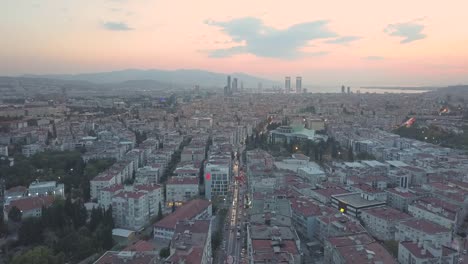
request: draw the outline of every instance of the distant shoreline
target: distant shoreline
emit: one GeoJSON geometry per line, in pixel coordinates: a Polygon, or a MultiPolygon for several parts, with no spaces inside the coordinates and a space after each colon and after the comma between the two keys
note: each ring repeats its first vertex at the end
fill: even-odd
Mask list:
{"type": "Polygon", "coordinates": [[[389,86],[382,87],[376,86],[366,86],[364,87],[360,87],[360,89],[371,89],[390,90],[421,90],[430,91],[438,89],[442,87],[407,87],[397,86],[393,87],[389,86]]]}

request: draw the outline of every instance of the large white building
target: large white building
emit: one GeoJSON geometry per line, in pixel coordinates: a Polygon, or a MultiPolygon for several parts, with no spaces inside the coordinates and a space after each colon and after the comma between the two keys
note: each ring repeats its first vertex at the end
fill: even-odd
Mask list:
{"type": "Polygon", "coordinates": [[[54,181],[47,181],[43,182],[37,181],[33,181],[29,186],[28,191],[28,195],[31,196],[45,196],[50,195],[63,197],[65,196],[64,189],[64,184],[59,184],[54,181]]]}
{"type": "Polygon", "coordinates": [[[229,186],[231,182],[231,177],[230,162],[222,162],[212,163],[208,162],[205,166],[205,171],[204,169],[205,176],[204,180],[205,190],[205,198],[209,200],[213,199],[216,196],[226,196],[229,190],[229,186]]]}

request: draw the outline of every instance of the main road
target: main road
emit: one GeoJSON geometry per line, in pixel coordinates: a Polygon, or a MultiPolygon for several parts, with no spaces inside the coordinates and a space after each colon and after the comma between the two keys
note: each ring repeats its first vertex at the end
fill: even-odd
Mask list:
{"type": "Polygon", "coordinates": [[[233,167],[233,175],[237,175],[234,177],[232,195],[232,202],[228,215],[229,216],[227,226],[228,227],[226,239],[225,260],[227,260],[229,256],[232,256],[235,264],[242,263],[240,254],[244,245],[244,241],[246,233],[243,222],[244,222],[244,203],[243,199],[244,195],[244,188],[243,181],[238,177],[244,173],[240,171],[240,164],[237,158],[233,167]]]}

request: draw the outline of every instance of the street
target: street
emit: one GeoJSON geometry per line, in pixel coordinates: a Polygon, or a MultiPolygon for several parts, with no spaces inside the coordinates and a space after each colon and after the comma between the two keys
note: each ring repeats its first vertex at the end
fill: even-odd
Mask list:
{"type": "Polygon", "coordinates": [[[245,192],[245,187],[243,181],[238,179],[242,179],[243,173],[240,169],[240,161],[237,160],[233,166],[233,175],[237,175],[234,179],[232,195],[232,203],[229,210],[228,214],[227,225],[227,231],[225,234],[226,247],[225,248],[224,255],[225,257],[221,263],[227,263],[227,260],[230,259],[234,262],[231,263],[245,263],[241,261],[241,254],[245,239],[246,233],[244,226],[244,201],[243,196],[245,192]],[[228,257],[232,255],[232,258],[228,257]]]}

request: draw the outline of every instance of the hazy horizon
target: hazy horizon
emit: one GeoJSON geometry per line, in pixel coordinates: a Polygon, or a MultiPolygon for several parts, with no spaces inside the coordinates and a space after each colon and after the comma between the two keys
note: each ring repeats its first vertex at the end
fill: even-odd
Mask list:
{"type": "Polygon", "coordinates": [[[447,3],[417,0],[409,2],[405,1],[379,2],[364,0],[358,3],[331,1],[326,2],[306,1],[285,2],[272,4],[266,0],[253,2],[245,0],[229,2],[210,1],[177,3],[173,1],[153,1],[105,0],[90,4],[77,1],[44,0],[40,1],[6,1],[0,11],[0,30],[3,45],[0,51],[0,76],[15,76],[29,74],[73,74],[103,72],[127,69],[159,69],[164,70],[197,69],[228,74],[234,72],[240,72],[282,83],[284,76],[302,76],[305,84],[313,84],[323,86],[334,86],[341,83],[352,86],[436,86],[468,83],[468,51],[465,47],[468,42],[468,35],[458,21],[464,20],[468,2],[457,0],[447,3]]]}

